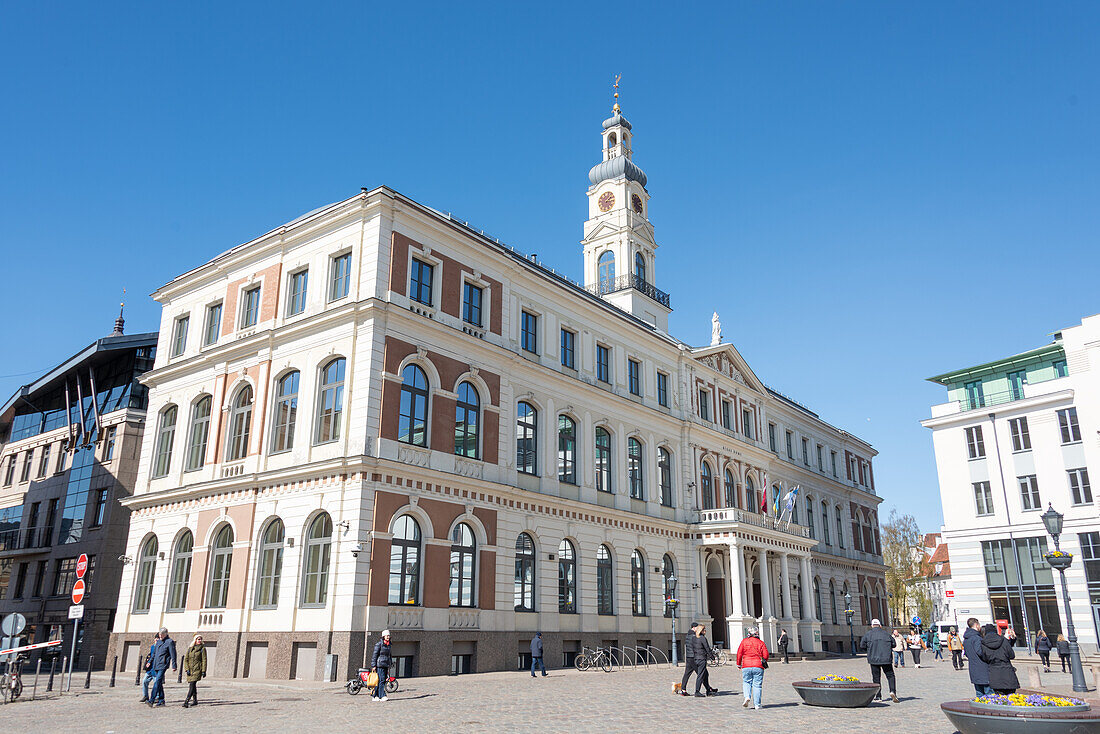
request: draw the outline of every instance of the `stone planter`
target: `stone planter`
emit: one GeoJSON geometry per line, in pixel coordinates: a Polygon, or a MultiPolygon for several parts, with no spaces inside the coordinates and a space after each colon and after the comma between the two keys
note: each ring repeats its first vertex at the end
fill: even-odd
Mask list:
{"type": "Polygon", "coordinates": [[[1044,557],[1050,566],[1056,570],[1063,571],[1067,569],[1072,565],[1073,557],[1071,554],[1064,554],[1057,556],[1048,553],[1044,557]]]}
{"type": "Polygon", "coordinates": [[[813,681],[799,681],[791,684],[806,705],[839,708],[855,708],[868,706],[880,690],[880,686],[873,683],[825,683],[813,681]]]}
{"type": "Polygon", "coordinates": [[[968,700],[943,703],[940,708],[961,734],[1100,734],[1100,711],[1091,709],[1088,705],[1065,707],[1028,707],[979,704],[968,700]]]}

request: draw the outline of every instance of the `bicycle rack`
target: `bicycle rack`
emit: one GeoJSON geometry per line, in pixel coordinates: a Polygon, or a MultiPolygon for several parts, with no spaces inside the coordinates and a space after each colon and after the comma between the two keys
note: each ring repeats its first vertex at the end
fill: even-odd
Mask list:
{"type": "Polygon", "coordinates": [[[653,665],[663,665],[671,669],[671,663],[665,652],[660,648],[655,647],[651,645],[646,645],[646,657],[653,660],[653,665]],[[654,653],[658,653],[663,660],[663,663],[660,661],[654,653]]]}

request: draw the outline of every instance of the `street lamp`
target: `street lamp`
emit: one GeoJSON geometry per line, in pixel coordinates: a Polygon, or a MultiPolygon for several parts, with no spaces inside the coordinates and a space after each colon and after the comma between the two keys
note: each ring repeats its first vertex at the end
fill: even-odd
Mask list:
{"type": "Polygon", "coordinates": [[[666,591],[668,595],[666,599],[666,606],[671,610],[672,626],[672,666],[678,666],[676,622],[676,612],[679,602],[675,595],[677,580],[674,574],[670,574],[666,580],[666,591]]]}
{"type": "Polygon", "coordinates": [[[1051,567],[1057,569],[1060,575],[1066,616],[1073,687],[1074,692],[1085,692],[1089,691],[1084,674],[1071,611],[1068,587],[1065,577],[1065,569],[1072,565],[1073,555],[1060,551],[1059,539],[1062,529],[1064,516],[1053,509],[1052,505],[1048,503],[1048,509],[1041,517],[1047,531],[1053,539],[1055,550],[1046,554],[1045,559],[1051,567]]]}
{"type": "Polygon", "coordinates": [[[849,628],[850,647],[851,655],[854,658],[856,654],[854,646],[853,626],[853,616],[854,612],[851,606],[852,597],[850,593],[846,592],[844,595],[845,607],[845,613],[847,624],[849,628]]]}

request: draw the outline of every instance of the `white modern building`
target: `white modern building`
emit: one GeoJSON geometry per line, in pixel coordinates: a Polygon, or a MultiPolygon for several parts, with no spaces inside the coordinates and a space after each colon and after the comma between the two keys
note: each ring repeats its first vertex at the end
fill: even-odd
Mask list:
{"type": "Polygon", "coordinates": [[[1097,651],[1097,616],[1100,612],[1100,514],[1090,486],[1089,473],[1100,461],[1100,316],[1090,316],[1078,325],[1058,332],[1050,344],[1023,353],[930,378],[948,389],[948,402],[932,407],[932,417],[921,423],[932,431],[944,517],[943,542],[949,545],[954,607],[960,619],[974,615],[984,622],[1005,618],[1016,628],[1022,646],[1041,628],[1049,634],[1065,631],[1065,614],[1058,574],[1050,569],[1042,555],[1053,548],[1040,517],[1049,505],[1065,515],[1061,546],[1076,557],[1067,574],[1074,623],[1084,651],[1097,651]]]}
{"type": "Polygon", "coordinates": [[[318,678],[327,655],[337,655],[342,672],[361,665],[382,628],[393,630],[399,676],[513,668],[524,664],[533,632],[543,631],[548,664],[568,665],[584,644],[671,648],[667,580],[676,575],[680,626],[699,618],[713,627],[712,638],[730,645],[755,624],[769,637],[786,627],[797,651],[847,650],[844,592],[853,596],[855,636],[886,609],[871,446],[764,385],[733,346],[720,341],[695,349],[667,333],[671,297],[656,287],[658,258],[645,175],[632,159],[633,128],[618,111],[600,129],[601,159],[591,171],[583,244],[584,286],[458,220],[382,186],[317,209],[177,277],[154,293],[163,310],[156,364],[148,375],[150,420],[132,512],[114,642],[124,670],[132,670],[150,633],[164,624],[180,638],[203,632],[216,676],[318,678]],[[791,524],[776,522],[772,503],[796,485],[802,488],[791,524]]]}

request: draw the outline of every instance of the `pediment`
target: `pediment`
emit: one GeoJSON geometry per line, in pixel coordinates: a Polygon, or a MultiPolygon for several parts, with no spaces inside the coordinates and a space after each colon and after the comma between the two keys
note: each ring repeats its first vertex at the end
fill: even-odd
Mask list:
{"type": "Polygon", "coordinates": [[[766,394],[766,388],[732,344],[719,344],[719,345],[692,350],[692,356],[700,363],[726,376],[732,380],[741,383],[762,394],[766,394]]]}

